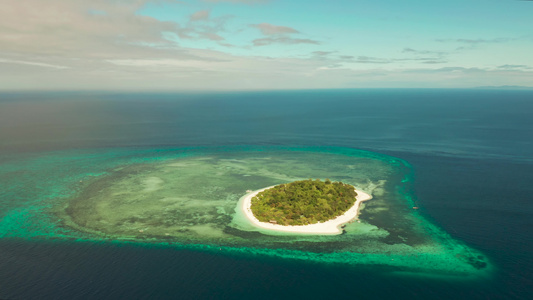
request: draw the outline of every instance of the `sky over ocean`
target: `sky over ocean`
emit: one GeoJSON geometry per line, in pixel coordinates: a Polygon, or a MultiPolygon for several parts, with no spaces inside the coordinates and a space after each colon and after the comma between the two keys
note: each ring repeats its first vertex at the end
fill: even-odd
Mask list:
{"type": "Polygon", "coordinates": [[[147,0],[118,1],[5,0],[0,10],[0,90],[95,90],[254,90],[322,88],[464,88],[484,86],[532,86],[533,78],[533,37],[531,33],[533,1],[501,0],[430,1],[412,0],[401,1],[337,0],[333,1],[311,0],[304,1],[242,0],[151,1],[147,0]]]}

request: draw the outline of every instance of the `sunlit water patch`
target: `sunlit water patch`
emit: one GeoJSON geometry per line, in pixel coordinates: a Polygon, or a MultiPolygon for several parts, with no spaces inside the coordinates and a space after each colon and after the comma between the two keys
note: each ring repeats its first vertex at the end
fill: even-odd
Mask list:
{"type": "Polygon", "coordinates": [[[453,239],[447,234],[426,220],[414,209],[415,204],[411,189],[412,178],[410,166],[404,161],[386,155],[344,148],[228,147],[150,150],[113,150],[94,153],[56,153],[3,164],[0,173],[3,194],[0,199],[4,208],[0,228],[3,237],[116,241],[163,245],[242,255],[266,255],[284,258],[337,264],[378,266],[390,272],[470,277],[488,276],[492,267],[484,255],[453,239]],[[351,184],[373,196],[373,200],[363,203],[359,220],[345,225],[344,234],[321,236],[269,232],[252,226],[239,210],[239,200],[250,190],[308,178],[330,179],[351,184]]]}

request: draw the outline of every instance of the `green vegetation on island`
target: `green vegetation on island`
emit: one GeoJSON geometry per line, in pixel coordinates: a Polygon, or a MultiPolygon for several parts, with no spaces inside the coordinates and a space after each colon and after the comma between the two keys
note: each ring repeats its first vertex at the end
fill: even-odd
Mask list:
{"type": "Polygon", "coordinates": [[[354,187],[351,185],[340,182],[332,182],[328,179],[324,181],[308,179],[279,185],[261,192],[251,199],[251,208],[252,212],[257,219],[262,222],[268,222],[283,225],[307,225],[327,221],[343,214],[355,203],[357,194],[354,187]]]}

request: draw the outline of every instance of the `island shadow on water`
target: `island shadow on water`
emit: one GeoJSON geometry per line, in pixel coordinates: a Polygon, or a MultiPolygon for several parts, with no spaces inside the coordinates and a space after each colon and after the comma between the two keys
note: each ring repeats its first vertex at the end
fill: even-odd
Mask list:
{"type": "Polygon", "coordinates": [[[227,253],[261,255],[301,260],[348,265],[381,265],[395,272],[476,278],[489,276],[493,268],[484,255],[453,239],[446,233],[423,218],[413,207],[413,197],[409,192],[412,181],[410,166],[402,160],[374,153],[344,148],[317,148],[236,147],[232,148],[171,149],[132,154],[131,150],[124,153],[121,163],[109,168],[105,174],[98,176],[88,176],[82,180],[80,190],[74,196],[54,198],[51,212],[59,221],[51,225],[62,229],[64,239],[70,235],[89,240],[107,240],[128,242],[165,244],[171,247],[185,247],[207,251],[223,250],[227,253]],[[342,235],[306,235],[279,232],[275,233],[253,226],[239,210],[239,201],[248,191],[308,178],[319,178],[345,182],[371,194],[373,199],[362,204],[358,222],[347,223],[342,235]]]}

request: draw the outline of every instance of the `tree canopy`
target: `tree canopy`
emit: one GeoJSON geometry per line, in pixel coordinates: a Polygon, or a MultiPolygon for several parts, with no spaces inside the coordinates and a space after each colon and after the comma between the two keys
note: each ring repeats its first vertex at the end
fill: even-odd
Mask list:
{"type": "Polygon", "coordinates": [[[252,198],[251,207],[252,212],[257,219],[262,222],[270,222],[282,225],[305,225],[312,224],[329,220],[341,215],[354,205],[357,195],[354,186],[340,182],[331,182],[328,178],[325,181],[308,179],[279,185],[264,191],[252,198]]]}

